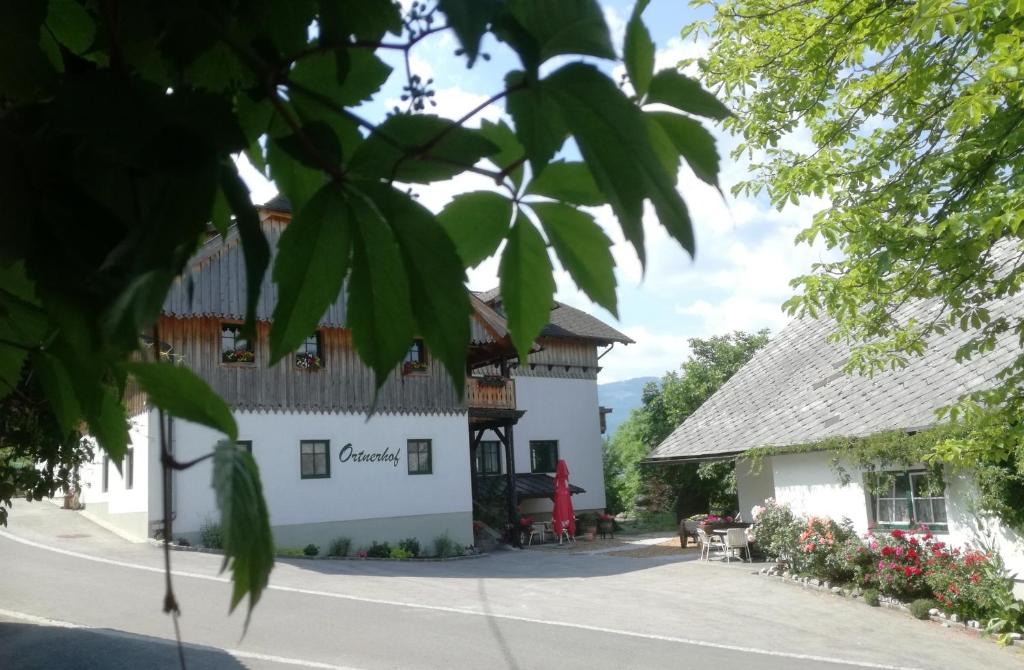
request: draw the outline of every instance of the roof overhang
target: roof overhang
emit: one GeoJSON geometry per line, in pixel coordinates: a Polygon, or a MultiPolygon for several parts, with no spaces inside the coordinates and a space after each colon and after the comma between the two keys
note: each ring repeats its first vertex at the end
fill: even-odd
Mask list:
{"type": "Polygon", "coordinates": [[[684,463],[694,463],[733,460],[743,455],[748,450],[738,450],[740,451],[705,454],[688,455],[665,457],[649,457],[641,461],[642,464],[659,465],[666,465],[684,463]]]}

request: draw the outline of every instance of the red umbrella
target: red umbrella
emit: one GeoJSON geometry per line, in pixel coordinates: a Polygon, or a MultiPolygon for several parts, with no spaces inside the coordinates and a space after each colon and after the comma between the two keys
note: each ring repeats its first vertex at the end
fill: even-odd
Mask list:
{"type": "Polygon", "coordinates": [[[555,534],[561,538],[563,529],[567,529],[570,537],[575,537],[576,525],[569,487],[569,471],[566,463],[563,459],[558,461],[556,471],[554,501],[552,516],[552,525],[555,534]]]}

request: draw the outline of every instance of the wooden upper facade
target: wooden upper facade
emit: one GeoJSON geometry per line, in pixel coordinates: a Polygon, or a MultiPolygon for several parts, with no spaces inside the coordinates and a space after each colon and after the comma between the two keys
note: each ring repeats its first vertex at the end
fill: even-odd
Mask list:
{"type": "MultiPolygon", "coordinates": [[[[395,413],[464,413],[470,408],[510,410],[515,408],[514,376],[542,376],[595,379],[598,369],[597,346],[604,341],[563,331],[554,336],[541,337],[527,364],[517,366],[498,298],[493,294],[472,294],[470,366],[464,399],[460,399],[443,365],[418,341],[411,343],[409,357],[388,376],[375,399],[375,374],[357,355],[346,327],[345,290],[321,318],[318,329],[294,356],[269,366],[269,329],[277,292],[267,272],[257,307],[257,335],[251,343],[233,339],[244,317],[246,298],[245,269],[237,233],[233,229],[226,238],[212,238],[195,254],[186,272],[176,281],[165,302],[159,325],[160,338],[176,362],[187,366],[207,382],[234,409],[254,411],[314,412],[395,413]]],[[[291,214],[264,209],[261,216],[264,230],[273,251],[291,214]]],[[[133,415],[145,407],[145,400],[134,390],[125,401],[133,415]]],[[[594,319],[599,325],[617,336],[613,341],[632,341],[594,319]]],[[[573,310],[558,304],[557,309],[573,310]]]]}

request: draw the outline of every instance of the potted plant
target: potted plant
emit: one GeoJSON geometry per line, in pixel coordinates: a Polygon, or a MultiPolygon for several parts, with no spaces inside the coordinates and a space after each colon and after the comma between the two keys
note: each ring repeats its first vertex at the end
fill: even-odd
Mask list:
{"type": "Polygon", "coordinates": [[[603,540],[608,536],[614,537],[614,516],[605,512],[598,516],[598,524],[597,529],[603,540]]]}
{"type": "Polygon", "coordinates": [[[597,530],[597,524],[598,520],[597,515],[591,512],[588,512],[581,515],[580,520],[581,531],[586,541],[591,541],[595,538],[597,530]]]}

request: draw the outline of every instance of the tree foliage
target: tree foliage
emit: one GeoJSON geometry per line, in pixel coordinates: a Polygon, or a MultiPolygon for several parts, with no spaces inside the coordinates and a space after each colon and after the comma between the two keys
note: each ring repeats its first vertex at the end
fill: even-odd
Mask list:
{"type": "MultiPolygon", "coordinates": [[[[270,334],[272,358],[280,361],[313,330],[326,306],[343,286],[348,286],[349,323],[355,347],[381,384],[396,367],[414,336],[421,336],[462,390],[471,315],[464,271],[503,246],[500,279],[513,343],[525,354],[547,319],[554,286],[550,248],[582,290],[613,313],[617,310],[609,240],[583,206],[609,205],[640,259],[644,259],[642,213],[649,202],[668,233],[693,254],[694,240],[687,209],[675,183],[680,160],[707,162],[710,135],[694,117],[725,118],[728,110],[674,68],[656,73],[640,2],[629,23],[629,72],[639,96],[629,97],[607,74],[620,58],[596,0],[441,0],[402,7],[390,0],[246,0],[236,3],[108,3],[90,0],[2,3],[0,15],[0,197],[6,208],[0,231],[0,387],[5,394],[31,375],[62,435],[87,431],[116,462],[127,449],[127,422],[121,399],[132,375],[161,409],[234,436],[234,419],[199,379],[167,364],[139,361],[140,335],[151,335],[169,287],[203,240],[237,226],[245,261],[248,296],[244,336],[254,335],[255,308],[272,253],[235,163],[240,153],[273,180],[292,205],[295,221],[281,240],[272,271],[279,297],[270,334]],[[469,66],[491,55],[480,50],[485,36],[519,63],[489,99],[454,121],[428,113],[436,91],[411,70],[409,54],[421,41],[452,31],[460,46],[446,67],[469,66]],[[463,195],[437,216],[418,203],[408,190],[471,173],[492,179],[494,191],[463,195]],[[373,116],[397,79],[407,108],[373,116]],[[670,146],[651,130],[655,101],[659,120],[677,115],[670,146]],[[489,104],[504,105],[510,122],[477,124],[476,116],[489,104]],[[397,55],[406,68],[392,68],[384,54],[397,55]]],[[[269,524],[264,505],[221,522],[225,529],[251,524],[256,537],[226,544],[237,587],[255,603],[269,569],[269,524]]],[[[214,481],[222,510],[239,510],[223,495],[243,491],[262,499],[256,469],[234,459],[214,481]]],[[[164,468],[187,468],[164,451],[164,468]]]]}
{"type": "MultiPolygon", "coordinates": [[[[838,322],[836,337],[857,341],[848,369],[864,372],[898,366],[924,350],[929,335],[954,327],[967,331],[970,339],[955,353],[960,360],[983,354],[1024,334],[1021,314],[989,312],[995,301],[1018,293],[1024,280],[1024,82],[1021,59],[1024,48],[1024,5],[1000,0],[927,0],[902,4],[869,0],[814,0],[786,3],[769,0],[728,0],[716,6],[711,21],[683,32],[707,31],[712,39],[708,57],[699,63],[705,83],[719,88],[740,113],[725,122],[742,140],[736,152],[753,156],[754,175],[735,189],[743,193],[766,193],[776,205],[820,195],[831,203],[797,239],[838,250],[838,260],[822,263],[793,283],[801,293],[787,303],[792,313],[826,313],[838,322]],[[924,316],[906,308],[926,298],[940,308],[924,316]]],[[[947,416],[979,429],[975,436],[940,443],[936,455],[957,463],[1008,463],[1024,442],[1020,389],[1024,386],[1024,355],[1018,355],[1001,373],[997,387],[964,398],[947,416]]]]}
{"type": "Polygon", "coordinates": [[[634,410],[605,446],[605,480],[611,505],[618,504],[624,509],[635,509],[640,501],[650,508],[674,509],[681,514],[708,511],[709,505],[731,507],[730,497],[735,493],[732,463],[648,465],[642,463],[649,453],[698,408],[752,357],[754,353],[768,342],[769,334],[765,329],[753,334],[737,331],[727,335],[689,339],[691,354],[678,371],[667,372],[660,381],[648,383],[644,389],[641,408],[634,410]]]}

